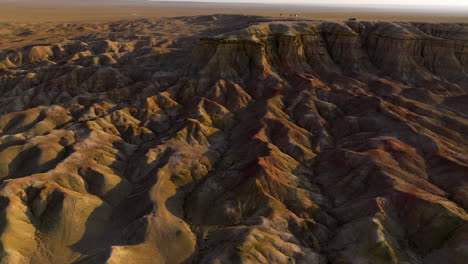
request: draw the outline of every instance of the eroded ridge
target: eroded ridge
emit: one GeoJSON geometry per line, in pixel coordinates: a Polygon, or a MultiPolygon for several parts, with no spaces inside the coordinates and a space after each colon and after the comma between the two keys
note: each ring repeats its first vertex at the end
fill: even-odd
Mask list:
{"type": "Polygon", "coordinates": [[[468,150],[468,26],[464,24],[365,22],[279,21],[257,17],[218,15],[211,16],[131,21],[94,25],[57,25],[50,34],[65,27],[70,30],[69,38],[61,42],[15,48],[0,53],[0,89],[2,93],[0,109],[0,210],[1,263],[369,263],[463,263],[467,257],[468,150]]]}

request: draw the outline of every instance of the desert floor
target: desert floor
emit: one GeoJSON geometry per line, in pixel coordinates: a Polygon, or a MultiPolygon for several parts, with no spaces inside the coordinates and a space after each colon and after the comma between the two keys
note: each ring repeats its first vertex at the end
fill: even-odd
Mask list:
{"type": "MultiPolygon", "coordinates": [[[[66,23],[87,24],[139,19],[220,14],[239,14],[272,17],[288,17],[292,14],[298,14],[297,19],[330,20],[339,21],[354,17],[360,20],[373,21],[377,20],[388,21],[415,21],[438,22],[451,22],[468,23],[468,16],[462,12],[452,12],[428,13],[427,11],[415,10],[403,12],[393,9],[361,8],[328,7],[322,6],[272,5],[251,4],[189,3],[177,2],[173,3],[165,2],[156,2],[136,1],[131,3],[118,1],[88,2],[83,0],[78,2],[49,0],[45,1],[23,0],[18,1],[8,0],[0,0],[0,50],[6,50],[30,44],[47,43],[52,43],[75,34],[80,34],[85,32],[72,32],[60,30],[49,31],[54,27],[61,27],[66,23]]],[[[176,32],[183,32],[183,28],[175,28],[176,32]]],[[[187,32],[191,31],[187,28],[187,32]]]]}
{"type": "Polygon", "coordinates": [[[164,2],[138,2],[128,3],[112,1],[96,3],[81,1],[70,2],[36,1],[28,0],[22,1],[0,0],[0,22],[7,23],[63,22],[94,22],[127,19],[199,15],[216,14],[241,14],[271,16],[298,14],[300,18],[331,20],[340,20],[355,17],[361,20],[406,21],[458,22],[468,22],[468,15],[464,12],[449,13],[441,11],[437,13],[431,13],[421,10],[408,10],[404,12],[395,9],[381,8],[356,8],[313,6],[283,5],[239,4],[200,3],[164,2]]]}

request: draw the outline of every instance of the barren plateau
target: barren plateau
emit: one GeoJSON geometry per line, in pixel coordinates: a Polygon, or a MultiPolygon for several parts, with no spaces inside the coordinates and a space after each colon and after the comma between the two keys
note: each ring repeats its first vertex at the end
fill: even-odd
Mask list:
{"type": "Polygon", "coordinates": [[[325,21],[224,14],[129,20],[93,23],[4,23],[0,28],[0,180],[0,263],[109,263],[268,263],[367,264],[412,263],[416,264],[465,263],[468,253],[468,23],[352,21],[325,21]]]}

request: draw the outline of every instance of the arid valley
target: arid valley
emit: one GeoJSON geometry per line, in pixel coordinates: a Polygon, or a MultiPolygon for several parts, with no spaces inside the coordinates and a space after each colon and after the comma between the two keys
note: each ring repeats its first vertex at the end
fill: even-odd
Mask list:
{"type": "Polygon", "coordinates": [[[155,264],[190,263],[431,264],[465,264],[468,253],[468,16],[461,13],[445,14],[317,8],[308,10],[295,7],[255,5],[251,6],[191,3],[102,2],[82,1],[75,3],[0,0],[0,253],[0,263],[155,264]]]}

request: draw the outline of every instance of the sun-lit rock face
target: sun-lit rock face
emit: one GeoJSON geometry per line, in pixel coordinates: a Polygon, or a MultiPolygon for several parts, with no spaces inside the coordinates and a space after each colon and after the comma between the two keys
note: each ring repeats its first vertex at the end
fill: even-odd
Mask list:
{"type": "Polygon", "coordinates": [[[464,263],[467,257],[468,210],[468,26],[464,24],[365,22],[280,21],[256,17],[222,15],[131,21],[92,25],[58,25],[49,32],[70,30],[70,39],[42,45],[30,45],[0,52],[0,261],[5,264],[28,263],[303,263],[362,264],[415,263],[419,264],[464,263]]]}

